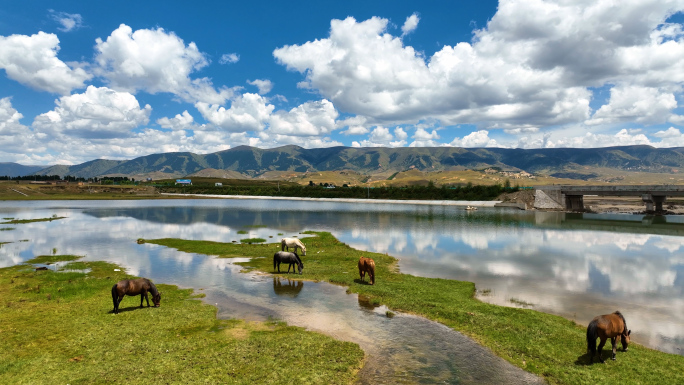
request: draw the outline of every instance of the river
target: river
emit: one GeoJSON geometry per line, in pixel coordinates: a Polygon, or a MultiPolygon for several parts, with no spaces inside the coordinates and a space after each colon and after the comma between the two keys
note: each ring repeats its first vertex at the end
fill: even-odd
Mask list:
{"type": "Polygon", "coordinates": [[[423,276],[475,281],[480,300],[507,306],[525,307],[561,315],[586,325],[593,316],[619,310],[626,316],[634,341],[670,353],[684,354],[684,256],[684,221],[677,216],[657,217],[552,213],[493,208],[466,211],[463,207],[390,204],[324,203],[320,201],[208,200],[102,201],[38,201],[2,202],[0,218],[28,219],[67,216],[57,221],[1,226],[15,230],[0,231],[0,242],[11,242],[0,247],[0,267],[17,264],[41,254],[82,254],[86,260],[105,260],[124,266],[129,273],[207,292],[206,302],[219,306],[219,316],[257,320],[273,317],[360,344],[370,357],[360,376],[362,382],[414,382],[420,378],[429,382],[492,383],[522,378],[513,368],[454,331],[421,318],[405,315],[387,318],[383,307],[374,308],[338,286],[320,283],[279,280],[264,274],[243,274],[232,260],[184,253],[154,245],[135,243],[136,238],[177,238],[228,242],[257,237],[274,241],[307,230],[326,230],[356,249],[392,254],[399,259],[401,272],[423,276]],[[412,331],[419,323],[428,336],[416,339],[412,331]]]}

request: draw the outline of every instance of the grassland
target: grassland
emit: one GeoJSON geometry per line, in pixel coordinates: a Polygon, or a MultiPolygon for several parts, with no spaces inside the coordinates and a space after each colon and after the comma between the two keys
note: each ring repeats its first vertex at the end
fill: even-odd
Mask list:
{"type": "Polygon", "coordinates": [[[119,280],[131,277],[122,271],[114,271],[115,265],[102,262],[80,262],[76,256],[40,256],[28,263],[53,263],[57,261],[75,261],[66,265],[64,269],[90,269],[89,273],[42,271],[35,271],[31,266],[21,265],[0,269],[0,384],[101,384],[121,383],[180,384],[206,383],[219,384],[347,384],[352,382],[363,361],[363,351],[356,345],[287,325],[277,320],[261,323],[216,319],[216,308],[198,301],[192,291],[157,283],[162,295],[161,308],[138,308],[139,298],[124,297],[119,315],[112,314],[111,286],[119,280]]]}
{"type": "MultiPolygon", "coordinates": [[[[348,286],[348,293],[358,293],[376,304],[383,303],[393,310],[417,314],[442,323],[471,337],[514,365],[541,376],[552,384],[684,384],[684,357],[665,353],[632,344],[628,352],[618,352],[617,360],[602,364],[588,365],[585,334],[587,328],[564,318],[527,309],[503,307],[482,302],[474,298],[474,283],[451,280],[417,277],[397,272],[395,259],[387,255],[357,251],[340,242],[328,233],[316,233],[316,237],[302,238],[307,248],[307,255],[304,259],[304,274],[293,278],[328,282],[348,286]],[[361,255],[373,258],[376,263],[376,284],[372,286],[360,281],[357,274],[357,262],[361,255]]],[[[284,276],[273,271],[272,256],[279,247],[273,244],[258,245],[230,244],[205,241],[191,241],[175,239],[158,239],[146,241],[188,252],[231,257],[253,257],[252,261],[242,264],[249,268],[284,276]]],[[[604,357],[608,358],[610,349],[604,349],[604,357]]]]}

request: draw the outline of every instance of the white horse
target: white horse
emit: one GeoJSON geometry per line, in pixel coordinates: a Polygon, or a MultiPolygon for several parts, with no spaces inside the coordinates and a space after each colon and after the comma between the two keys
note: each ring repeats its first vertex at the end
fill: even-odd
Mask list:
{"type": "Polygon", "coordinates": [[[281,251],[284,251],[286,248],[289,252],[289,248],[293,246],[295,254],[297,252],[297,248],[301,249],[303,257],[304,256],[306,256],[306,248],[302,242],[299,239],[295,238],[282,238],[281,243],[281,251]]]}

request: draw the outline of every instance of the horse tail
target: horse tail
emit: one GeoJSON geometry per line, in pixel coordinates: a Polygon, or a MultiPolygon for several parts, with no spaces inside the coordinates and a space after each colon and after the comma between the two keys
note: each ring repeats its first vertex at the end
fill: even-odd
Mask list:
{"type": "Polygon", "coordinates": [[[593,319],[588,326],[586,335],[588,350],[591,354],[591,357],[593,357],[596,351],[596,341],[598,337],[598,319],[593,319]]]}

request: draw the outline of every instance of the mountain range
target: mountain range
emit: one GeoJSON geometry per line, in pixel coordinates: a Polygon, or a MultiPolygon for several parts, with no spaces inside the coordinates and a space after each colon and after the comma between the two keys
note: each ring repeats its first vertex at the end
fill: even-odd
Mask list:
{"type": "Polygon", "coordinates": [[[583,149],[571,148],[526,149],[437,147],[431,148],[365,148],[339,147],[308,149],[292,145],[269,149],[241,146],[219,152],[204,155],[185,152],[178,152],[147,155],[130,160],[116,160],[98,159],[75,165],[57,165],[43,168],[12,163],[0,163],[0,175],[67,175],[86,178],[108,176],[126,176],[164,178],[172,178],[188,176],[208,170],[221,170],[234,176],[253,178],[270,171],[308,172],[349,170],[368,175],[406,171],[414,169],[427,172],[472,169],[478,171],[492,166],[502,170],[519,171],[550,176],[556,174],[579,179],[591,173],[583,170],[596,168],[657,173],[677,173],[684,168],[684,148],[656,148],[649,146],[627,146],[583,149]]]}

